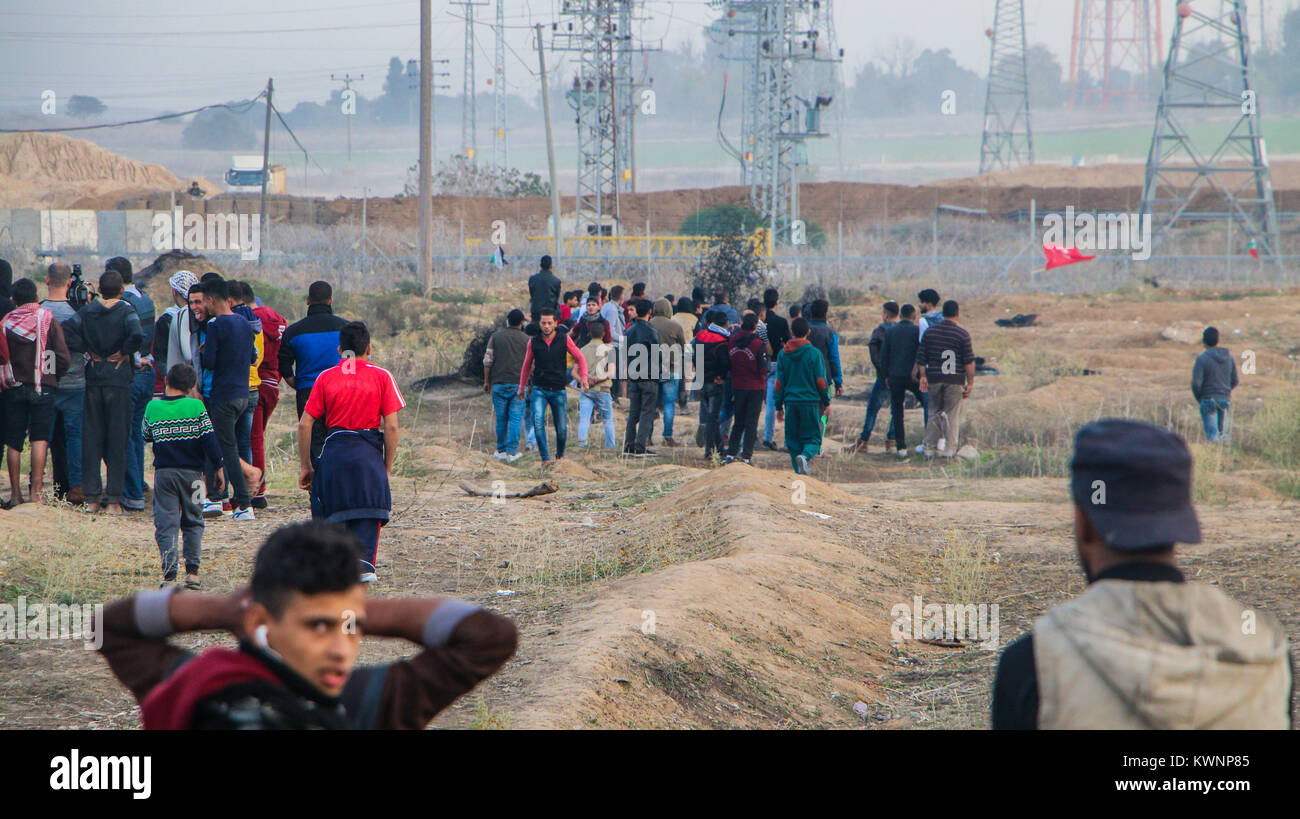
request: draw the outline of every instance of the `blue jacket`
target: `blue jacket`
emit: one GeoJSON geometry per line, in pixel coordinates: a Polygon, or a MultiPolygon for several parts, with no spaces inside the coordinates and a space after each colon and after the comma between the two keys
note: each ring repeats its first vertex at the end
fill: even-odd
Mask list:
{"type": "Polygon", "coordinates": [[[340,430],[328,434],[315,468],[311,492],[312,517],[330,522],[340,522],[355,519],[376,519],[387,522],[392,508],[391,493],[384,461],[384,442],[382,433],[377,430],[340,430]]]}
{"type": "Polygon", "coordinates": [[[287,327],[282,337],[279,355],[279,370],[282,379],[293,379],[292,385],[297,390],[310,389],[321,372],[339,363],[339,331],[347,322],[342,318],[333,314],[329,304],[313,304],[308,306],[307,316],[287,327]]]}

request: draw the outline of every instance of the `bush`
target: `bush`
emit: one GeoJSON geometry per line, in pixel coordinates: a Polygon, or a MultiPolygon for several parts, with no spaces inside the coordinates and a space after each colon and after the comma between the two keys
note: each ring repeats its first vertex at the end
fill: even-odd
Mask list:
{"type": "Polygon", "coordinates": [[[703,208],[690,215],[683,223],[680,229],[681,235],[700,236],[735,236],[748,235],[764,223],[762,216],[746,205],[722,205],[703,208]]]}

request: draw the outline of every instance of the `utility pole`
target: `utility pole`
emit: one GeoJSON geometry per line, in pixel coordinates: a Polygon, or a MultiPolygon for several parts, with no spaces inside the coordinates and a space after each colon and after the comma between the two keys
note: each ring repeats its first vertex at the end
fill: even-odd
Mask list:
{"type": "Polygon", "coordinates": [[[572,89],[565,96],[575,111],[578,135],[578,155],[576,212],[580,230],[586,230],[592,235],[613,235],[621,217],[619,193],[629,191],[632,183],[632,128],[630,120],[635,111],[632,55],[646,49],[635,41],[633,29],[642,0],[565,0],[560,13],[567,22],[551,24],[557,34],[551,50],[577,53],[578,68],[572,89]]]}
{"type": "Polygon", "coordinates": [[[264,144],[260,199],[260,222],[258,244],[258,266],[261,267],[263,262],[263,251],[268,233],[267,190],[269,175],[269,154],[270,122],[273,103],[273,79],[268,78],[266,90],[266,110],[264,128],[264,144]]]}
{"type": "Polygon", "coordinates": [[[418,239],[419,261],[419,271],[426,295],[431,294],[433,288],[431,230],[431,167],[432,96],[431,35],[431,0],[421,0],[420,9],[420,109],[419,132],[419,235],[418,239]]]}
{"type": "Polygon", "coordinates": [[[1006,169],[1034,162],[1028,80],[1026,33],[1024,18],[1023,0],[996,0],[994,27],[985,31],[990,40],[990,63],[979,171],[981,175],[997,169],[1006,169]]]}
{"type": "Polygon", "coordinates": [[[750,187],[750,205],[763,216],[772,240],[788,244],[800,239],[793,228],[800,221],[798,195],[798,165],[807,164],[807,141],[831,136],[821,128],[822,113],[833,101],[838,84],[835,78],[844,53],[835,45],[832,0],[733,0],[727,4],[728,18],[717,26],[738,45],[730,58],[745,66],[745,90],[740,148],[734,149],[724,142],[724,147],[742,164],[744,183],[750,187]]]}
{"type": "Polygon", "coordinates": [[[1165,66],[1163,89],[1159,100],[1145,174],[1142,213],[1151,215],[1154,245],[1159,246],[1169,230],[1180,222],[1225,221],[1241,229],[1240,237],[1246,250],[1254,247],[1261,257],[1270,257],[1281,267],[1281,249],[1273,188],[1249,59],[1250,55],[1245,0],[1225,0],[1215,14],[1194,5],[1180,5],[1165,66]],[[1207,133],[1217,135],[1217,142],[1206,137],[1207,133]]]}
{"type": "Polygon", "coordinates": [[[504,0],[496,0],[495,50],[494,57],[494,115],[493,166],[504,172],[508,167],[507,123],[505,69],[505,45],[504,0]]]}
{"type": "Polygon", "coordinates": [[[552,248],[553,267],[558,267],[561,256],[560,233],[561,235],[560,220],[561,214],[555,152],[546,64],[543,42],[542,25],[535,25],[540,74],[542,103],[544,118],[551,192],[552,228],[553,250],[552,248]]]}
{"type": "Polygon", "coordinates": [[[452,5],[458,5],[464,8],[463,98],[462,105],[462,153],[472,165],[477,163],[477,140],[474,29],[475,7],[487,5],[486,0],[453,0],[452,5]]]}
{"type": "MultiPolygon", "coordinates": [[[[342,82],[345,87],[345,92],[350,91],[352,82],[358,81],[364,79],[364,74],[360,75],[356,78],[352,78],[350,75],[346,74],[341,78],[331,73],[330,77],[332,81],[342,82]]],[[[347,128],[347,159],[350,164],[352,159],[351,125],[352,115],[345,113],[347,128]]]]}
{"type": "Polygon", "coordinates": [[[1149,100],[1153,93],[1146,81],[1155,75],[1161,62],[1162,34],[1161,0],[1155,0],[1154,21],[1152,14],[1152,0],[1075,0],[1069,71],[1070,105],[1111,109],[1122,107],[1132,109],[1149,100]]]}

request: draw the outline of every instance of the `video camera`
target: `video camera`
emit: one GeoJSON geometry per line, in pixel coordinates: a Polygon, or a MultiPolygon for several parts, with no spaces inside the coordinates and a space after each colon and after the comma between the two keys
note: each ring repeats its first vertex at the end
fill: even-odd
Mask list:
{"type": "Polygon", "coordinates": [[[78,312],[96,298],[97,294],[91,291],[89,287],[82,278],[82,266],[75,263],[72,267],[72,272],[67,293],[67,298],[69,305],[73,310],[78,312]]]}

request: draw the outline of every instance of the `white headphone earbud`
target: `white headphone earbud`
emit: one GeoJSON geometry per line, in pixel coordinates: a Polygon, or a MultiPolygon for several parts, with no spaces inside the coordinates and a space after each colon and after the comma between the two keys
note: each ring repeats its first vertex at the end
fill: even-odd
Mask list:
{"type": "Polygon", "coordinates": [[[269,629],[267,625],[263,624],[256,628],[254,634],[254,640],[256,644],[263,648],[269,648],[268,637],[268,633],[269,629]]]}

